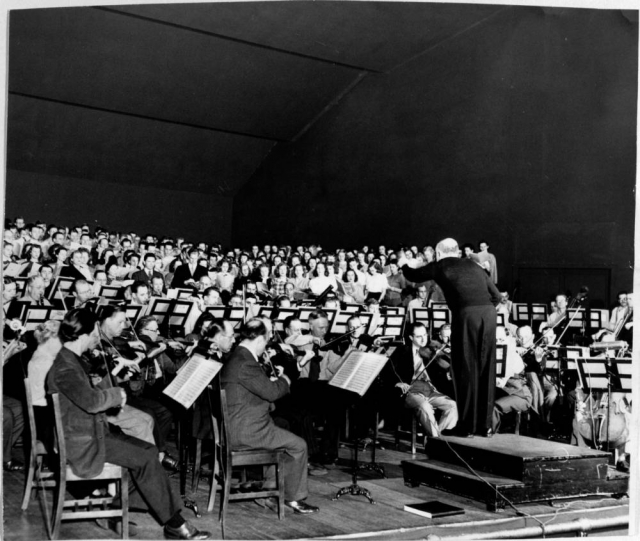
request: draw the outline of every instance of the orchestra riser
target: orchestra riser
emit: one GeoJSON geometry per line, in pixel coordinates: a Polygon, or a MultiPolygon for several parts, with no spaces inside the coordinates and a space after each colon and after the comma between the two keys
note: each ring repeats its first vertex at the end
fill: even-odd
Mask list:
{"type": "Polygon", "coordinates": [[[609,453],[587,448],[511,434],[498,434],[491,438],[462,438],[456,437],[428,438],[427,448],[428,459],[402,461],[404,480],[407,485],[416,487],[422,484],[484,502],[489,510],[503,509],[507,503],[501,495],[513,503],[520,503],[595,495],[624,494],[628,492],[628,475],[620,473],[609,467],[609,453]],[[471,472],[456,455],[457,453],[478,475],[471,472]]]}

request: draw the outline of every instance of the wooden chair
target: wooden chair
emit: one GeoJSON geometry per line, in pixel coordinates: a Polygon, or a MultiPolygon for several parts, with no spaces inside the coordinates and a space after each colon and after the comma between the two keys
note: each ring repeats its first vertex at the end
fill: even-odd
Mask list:
{"type": "Polygon", "coordinates": [[[96,477],[88,478],[82,478],[75,475],[67,464],[66,447],[58,393],[53,393],[50,398],[53,404],[59,468],[57,472],[58,478],[54,495],[54,511],[49,535],[49,539],[58,539],[60,525],[63,520],[74,520],[121,517],[122,523],[122,539],[127,539],[129,535],[128,528],[128,473],[126,469],[109,463],[105,463],[102,473],[96,477]],[[121,509],[111,509],[107,506],[113,503],[115,497],[110,496],[102,497],[92,497],[78,500],[74,499],[66,500],[66,490],[69,483],[92,481],[96,480],[119,481],[120,487],[121,509]],[[80,509],[86,507],[86,511],[80,509]]]}
{"type": "Polygon", "coordinates": [[[43,443],[37,439],[34,409],[29,379],[25,378],[24,382],[28,416],[30,440],[29,461],[26,475],[24,493],[21,508],[24,512],[28,507],[34,490],[41,489],[56,487],[53,471],[43,471],[43,458],[47,455],[47,451],[43,443]]]}
{"type": "MultiPolygon", "coordinates": [[[[236,451],[232,450],[229,441],[227,421],[228,417],[226,395],[222,388],[219,395],[220,400],[219,425],[218,429],[220,438],[218,446],[222,495],[219,518],[221,524],[223,540],[225,535],[225,518],[228,502],[235,500],[277,497],[278,503],[278,516],[281,521],[284,517],[284,461],[285,451],[280,449],[273,450],[259,449],[236,451]],[[263,466],[263,470],[269,465],[276,465],[276,488],[271,490],[261,490],[250,492],[243,492],[231,494],[231,487],[232,469],[236,467],[263,466]]],[[[247,480],[243,475],[242,480],[247,480]]]]}

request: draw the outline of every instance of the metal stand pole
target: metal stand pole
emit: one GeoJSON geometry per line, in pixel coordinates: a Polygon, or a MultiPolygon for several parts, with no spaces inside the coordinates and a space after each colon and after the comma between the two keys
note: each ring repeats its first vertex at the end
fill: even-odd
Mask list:
{"type": "MultiPolygon", "coordinates": [[[[352,484],[349,486],[341,488],[331,500],[337,501],[342,496],[346,494],[357,496],[365,496],[372,505],[376,503],[372,498],[369,490],[363,487],[360,487],[357,483],[357,476],[359,468],[358,461],[358,443],[356,439],[354,447],[354,459],[352,467],[352,484]]],[[[357,435],[356,428],[356,419],[354,414],[353,429],[353,433],[357,435]]]]}

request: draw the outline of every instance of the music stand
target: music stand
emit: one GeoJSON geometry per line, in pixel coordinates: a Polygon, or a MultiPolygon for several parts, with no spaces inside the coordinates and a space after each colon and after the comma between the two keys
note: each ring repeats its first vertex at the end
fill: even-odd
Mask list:
{"type": "Polygon", "coordinates": [[[274,315],[277,315],[278,308],[272,306],[260,305],[258,311],[258,317],[269,319],[271,320],[274,315]]]}
{"type": "Polygon", "coordinates": [[[582,328],[583,324],[585,320],[585,313],[584,309],[580,308],[567,308],[567,316],[569,320],[568,326],[572,328],[582,328]]]}
{"type": "Polygon", "coordinates": [[[430,319],[429,308],[423,307],[415,307],[411,309],[410,315],[412,323],[420,322],[424,324],[428,329],[430,319]]]}
{"type": "Polygon", "coordinates": [[[507,345],[503,344],[498,344],[496,347],[496,378],[504,378],[506,374],[506,365],[507,345]]]}
{"type": "Polygon", "coordinates": [[[533,326],[533,321],[547,321],[547,308],[545,304],[531,303],[530,306],[529,316],[530,318],[530,326],[534,327],[533,326]]]}
{"type": "Polygon", "coordinates": [[[344,312],[348,312],[352,314],[355,313],[359,312],[362,308],[362,306],[358,304],[350,303],[343,303],[342,310],[344,312]]]}
{"type": "Polygon", "coordinates": [[[245,307],[228,307],[226,316],[225,320],[226,319],[230,322],[234,329],[244,322],[245,316],[245,307]]]}
{"type": "Polygon", "coordinates": [[[150,302],[147,314],[155,317],[159,325],[160,326],[164,325],[165,320],[165,316],[169,313],[171,309],[171,305],[174,301],[171,299],[157,297],[153,297],[150,302]]]}
{"type": "Polygon", "coordinates": [[[125,305],[124,308],[126,317],[132,328],[135,324],[135,323],[140,316],[143,310],[147,306],[139,305],[125,305]]]}
{"type": "Polygon", "coordinates": [[[389,306],[385,308],[385,314],[388,315],[400,315],[404,316],[405,314],[405,308],[401,306],[399,306],[393,307],[389,306]]]}
{"type": "Polygon", "coordinates": [[[497,325],[500,326],[504,327],[505,325],[505,315],[502,313],[497,313],[497,325]]]}
{"type": "Polygon", "coordinates": [[[297,316],[299,310],[296,308],[278,308],[273,321],[274,325],[274,329],[279,332],[284,332],[284,320],[292,316],[297,316]]]}
{"type": "MultiPolygon", "coordinates": [[[[23,277],[14,277],[14,280],[16,284],[16,297],[19,297],[24,295],[25,288],[26,286],[27,278],[23,277]]],[[[55,290],[55,283],[54,281],[54,286],[51,291],[55,290]]],[[[51,297],[51,293],[50,295],[49,299],[51,297]]]]}
{"type": "Polygon", "coordinates": [[[526,303],[512,303],[512,314],[515,322],[520,323],[525,322],[529,323],[530,319],[530,314],[529,305],[526,303]]]}
{"type": "Polygon", "coordinates": [[[206,307],[206,311],[212,314],[215,319],[218,320],[223,320],[225,316],[227,310],[227,306],[208,306],[210,307],[206,307]]]}
{"type": "Polygon", "coordinates": [[[604,322],[607,315],[607,311],[602,309],[590,309],[590,317],[591,329],[596,331],[600,330],[603,326],[603,322],[604,322]]]}
{"type": "Polygon", "coordinates": [[[56,294],[60,294],[61,297],[67,296],[69,293],[75,280],[75,279],[69,277],[59,276],[54,283],[54,284],[49,293],[48,299],[50,300],[55,298],[56,294]]]}
{"type": "MultiPolygon", "coordinates": [[[[435,308],[431,307],[431,312],[432,330],[439,330],[442,326],[446,324],[450,324],[451,320],[451,314],[448,308],[435,308]]],[[[436,304],[441,304],[440,302],[436,304]]]]}
{"type": "Polygon", "coordinates": [[[26,311],[26,319],[24,325],[26,331],[31,331],[35,329],[38,325],[42,324],[51,318],[51,312],[53,311],[53,307],[37,306],[29,306],[26,311]]]}
{"type": "Polygon", "coordinates": [[[336,315],[331,326],[330,331],[331,334],[343,334],[347,332],[347,321],[350,317],[354,316],[354,313],[341,310],[336,315]]]}
{"type": "Polygon", "coordinates": [[[178,335],[184,335],[184,326],[194,306],[194,301],[190,301],[177,299],[172,301],[168,314],[168,319],[165,323],[169,332],[168,335],[175,333],[178,335]]]}
{"type": "Polygon", "coordinates": [[[382,323],[373,334],[374,337],[379,335],[397,337],[401,338],[403,334],[405,319],[404,315],[394,314],[383,316],[382,323]]]}
{"type": "Polygon", "coordinates": [[[113,300],[117,299],[122,287],[116,286],[102,285],[100,290],[98,296],[108,300],[113,300]]]}

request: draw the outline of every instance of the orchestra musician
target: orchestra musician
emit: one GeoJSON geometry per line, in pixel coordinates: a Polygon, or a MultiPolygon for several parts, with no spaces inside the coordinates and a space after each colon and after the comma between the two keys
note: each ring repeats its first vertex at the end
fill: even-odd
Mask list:
{"type": "Polygon", "coordinates": [[[49,393],[59,393],[68,463],[77,477],[94,477],[103,470],[106,461],[127,468],[136,488],[144,499],[144,503],[137,501],[137,491],[130,495],[130,507],[147,506],[164,529],[165,536],[174,539],[208,539],[211,532],[199,531],[181,516],[181,501],[174,491],[158,460],[158,449],[153,445],[110,428],[104,413],[110,409],[124,406],[128,400],[124,389],[117,387],[102,388],[91,385],[81,354],[98,345],[100,339],[96,316],[87,308],[68,311],[61,325],[59,334],[63,345],[55,360],[47,377],[49,393]]]}
{"type": "Polygon", "coordinates": [[[409,344],[395,350],[389,361],[395,377],[391,382],[400,390],[405,408],[414,410],[419,421],[428,436],[439,437],[442,431],[453,429],[458,421],[458,413],[455,401],[441,392],[433,383],[426,368],[429,361],[428,354],[426,347],[428,340],[428,333],[424,324],[419,321],[410,325],[409,330],[409,344]],[[438,421],[435,415],[435,411],[440,411],[441,415],[438,421]]]}
{"type": "MultiPolygon", "coordinates": [[[[227,399],[230,443],[233,449],[284,449],[286,453],[284,470],[285,504],[298,514],[308,514],[318,512],[318,508],[305,502],[308,494],[307,479],[307,447],[305,441],[291,432],[276,426],[270,414],[273,402],[290,391],[290,379],[285,375],[280,373],[276,379],[270,379],[261,368],[259,361],[270,339],[270,328],[263,320],[251,319],[243,325],[240,333],[241,341],[221,371],[220,380],[222,388],[226,391],[227,399]]],[[[265,487],[271,484],[270,475],[265,482],[265,487]]]]}

